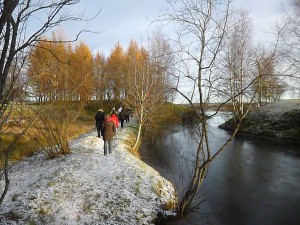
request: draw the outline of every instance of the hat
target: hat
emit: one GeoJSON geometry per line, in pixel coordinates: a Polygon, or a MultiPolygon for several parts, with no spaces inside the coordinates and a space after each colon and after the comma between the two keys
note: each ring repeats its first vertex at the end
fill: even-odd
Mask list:
{"type": "Polygon", "coordinates": [[[103,112],[103,110],[101,109],[97,110],[103,112]]]}

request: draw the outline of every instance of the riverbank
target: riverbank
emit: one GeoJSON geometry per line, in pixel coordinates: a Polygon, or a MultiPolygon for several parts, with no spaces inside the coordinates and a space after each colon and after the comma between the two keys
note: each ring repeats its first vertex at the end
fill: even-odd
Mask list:
{"type": "MultiPolygon", "coordinates": [[[[280,140],[299,142],[300,140],[300,100],[282,100],[276,102],[270,103],[259,108],[255,109],[249,113],[240,127],[239,134],[244,134],[262,137],[263,138],[272,138],[280,140]]],[[[233,119],[231,119],[219,126],[219,127],[228,131],[233,131],[234,127],[234,123],[233,119]]]]}
{"type": "Polygon", "coordinates": [[[43,154],[37,154],[15,163],[11,168],[10,175],[11,185],[3,203],[0,207],[0,224],[7,224],[104,224],[116,225],[121,224],[153,224],[157,213],[162,205],[167,205],[174,200],[174,188],[170,182],[160,176],[158,172],[127,151],[126,142],[132,133],[131,123],[120,129],[115,141],[113,153],[107,156],[103,156],[103,140],[96,136],[96,130],[81,136],[70,143],[72,153],[52,160],[47,160],[43,154]]]}

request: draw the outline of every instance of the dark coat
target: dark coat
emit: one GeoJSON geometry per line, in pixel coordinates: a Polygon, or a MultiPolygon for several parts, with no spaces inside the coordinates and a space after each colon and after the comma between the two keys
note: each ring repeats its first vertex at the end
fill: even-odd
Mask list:
{"type": "Polygon", "coordinates": [[[102,111],[98,111],[95,116],[96,126],[97,128],[101,128],[102,127],[105,116],[104,112],[102,111]]]}
{"type": "Polygon", "coordinates": [[[126,118],[126,115],[123,109],[119,114],[118,117],[118,119],[122,121],[123,119],[123,122],[126,118]]]}
{"type": "Polygon", "coordinates": [[[109,118],[110,119],[105,119],[104,123],[103,124],[102,134],[104,142],[105,141],[111,141],[115,135],[116,131],[116,127],[114,122],[109,118]]]}

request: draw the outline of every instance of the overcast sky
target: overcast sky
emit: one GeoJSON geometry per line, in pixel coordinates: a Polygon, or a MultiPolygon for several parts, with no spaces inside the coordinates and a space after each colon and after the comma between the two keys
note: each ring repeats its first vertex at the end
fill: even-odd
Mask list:
{"type": "MultiPolygon", "coordinates": [[[[124,48],[127,48],[129,41],[133,39],[141,43],[147,39],[147,33],[149,29],[149,25],[153,18],[165,4],[165,0],[82,0],[81,2],[75,9],[72,5],[72,13],[79,13],[84,11],[87,17],[95,15],[97,12],[101,10],[100,14],[92,21],[86,24],[87,28],[92,31],[98,32],[98,34],[92,33],[88,33],[81,36],[81,40],[88,44],[94,53],[98,51],[103,51],[107,56],[118,41],[119,41],[124,48]]],[[[255,37],[255,40],[265,40],[267,36],[266,33],[273,25],[281,19],[284,11],[289,0],[234,0],[234,4],[236,8],[242,8],[250,12],[250,15],[253,20],[255,37]]],[[[72,37],[78,31],[80,27],[84,27],[85,25],[78,23],[62,27],[68,35],[72,37]]]]}

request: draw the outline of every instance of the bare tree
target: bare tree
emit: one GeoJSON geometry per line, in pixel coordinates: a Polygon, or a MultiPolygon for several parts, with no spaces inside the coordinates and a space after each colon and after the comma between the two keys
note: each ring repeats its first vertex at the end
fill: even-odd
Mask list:
{"type": "MultiPolygon", "coordinates": [[[[16,100],[16,89],[14,88],[18,77],[21,73],[29,47],[33,45],[48,31],[52,28],[66,21],[82,20],[81,16],[75,17],[70,14],[68,8],[78,3],[80,0],[58,0],[50,1],[28,0],[5,0],[0,3],[1,14],[0,19],[0,46],[1,50],[0,55],[0,115],[1,121],[0,132],[0,136],[2,136],[7,123],[9,120],[9,116],[8,109],[12,106],[8,104],[14,97],[16,100]],[[34,23],[36,27],[31,27],[29,26],[34,23]]],[[[4,155],[4,167],[2,167],[1,178],[5,180],[5,185],[0,200],[1,205],[9,187],[9,180],[8,171],[9,157],[14,145],[21,136],[31,127],[35,120],[32,120],[23,130],[19,132],[14,140],[7,148],[3,149],[3,145],[1,145],[1,151],[6,153],[4,155]]],[[[80,34],[82,30],[77,33],[80,34]]]]}
{"type": "Polygon", "coordinates": [[[160,76],[159,77],[161,83],[164,89],[162,93],[165,102],[173,100],[174,94],[173,88],[174,84],[172,77],[173,72],[174,56],[172,53],[172,48],[170,42],[164,34],[161,27],[156,27],[153,31],[150,37],[148,49],[150,58],[154,67],[157,68],[157,72],[160,76]]]}
{"type": "Polygon", "coordinates": [[[263,102],[266,104],[270,102],[276,101],[280,100],[280,99],[282,95],[286,90],[286,86],[287,86],[284,82],[280,80],[280,76],[275,72],[275,57],[273,53],[269,53],[269,54],[264,51],[262,53],[257,55],[256,60],[256,64],[257,78],[253,84],[253,88],[258,91],[257,92],[257,103],[259,107],[261,106],[263,102]]]}
{"type": "Polygon", "coordinates": [[[4,1],[1,7],[2,14],[1,19],[1,46],[2,48],[0,66],[0,100],[7,98],[6,81],[13,61],[21,52],[23,50],[36,42],[44,34],[49,30],[54,27],[65,21],[79,19],[69,14],[66,8],[76,4],[80,1],[78,0],[58,0],[49,2],[39,1],[24,0],[22,1],[4,1]],[[35,21],[38,27],[30,34],[28,32],[29,24],[35,21]]]}
{"type": "Polygon", "coordinates": [[[279,44],[280,48],[279,47],[280,59],[280,63],[282,70],[283,75],[289,79],[288,83],[292,92],[298,92],[298,99],[300,96],[300,73],[299,75],[300,67],[300,8],[300,0],[290,0],[290,6],[292,10],[287,10],[286,15],[286,20],[284,25],[279,27],[278,30],[280,32],[281,40],[279,44]]]}
{"type": "Polygon", "coordinates": [[[69,146],[69,130],[70,126],[74,123],[82,111],[84,107],[84,102],[63,101],[65,102],[53,102],[49,104],[41,105],[37,106],[36,109],[31,108],[30,111],[32,111],[31,115],[26,117],[27,119],[31,120],[35,119],[35,124],[33,124],[32,129],[28,131],[27,135],[33,139],[38,137],[38,141],[37,145],[46,155],[50,159],[59,157],[63,155],[69,154],[71,150],[69,146]]]}
{"type": "Polygon", "coordinates": [[[166,74],[168,64],[170,59],[165,57],[168,52],[168,46],[162,36],[153,36],[153,39],[149,42],[151,43],[148,51],[144,48],[139,48],[136,42],[131,42],[126,53],[127,61],[126,78],[127,76],[126,89],[127,96],[126,101],[127,105],[134,108],[136,114],[139,121],[138,131],[135,142],[132,147],[136,149],[140,143],[142,132],[148,129],[152,125],[154,124],[154,117],[157,113],[165,101],[165,90],[167,85],[166,74]]]}
{"type": "Polygon", "coordinates": [[[248,93],[246,90],[255,75],[254,51],[254,47],[251,41],[251,35],[252,33],[250,20],[247,13],[243,11],[237,13],[237,17],[234,17],[233,28],[228,31],[228,39],[224,53],[224,66],[225,70],[220,79],[223,83],[221,85],[224,89],[224,97],[227,99],[231,99],[235,121],[240,121],[243,116],[245,111],[248,111],[245,107],[245,103],[251,99],[252,93],[248,93]]]}
{"type": "MultiPolygon", "coordinates": [[[[200,122],[195,129],[195,136],[197,140],[198,147],[194,150],[193,171],[191,176],[182,193],[179,193],[177,211],[177,216],[181,217],[190,211],[194,207],[199,205],[194,200],[207,174],[209,165],[230,142],[236,135],[243,120],[249,111],[250,107],[245,108],[243,104],[246,101],[251,105],[255,98],[258,89],[251,90],[258,77],[256,65],[256,56],[251,50],[251,43],[248,38],[251,33],[248,19],[246,14],[240,14],[237,18],[235,13],[231,8],[231,0],[224,1],[210,0],[205,1],[191,0],[169,0],[170,10],[164,11],[160,16],[159,20],[177,26],[177,37],[174,41],[177,47],[178,59],[174,76],[177,80],[176,91],[189,103],[191,108],[194,109],[200,122]],[[218,114],[220,108],[225,104],[232,101],[236,111],[237,120],[231,136],[216,149],[211,148],[212,141],[209,137],[209,119],[218,114]],[[208,114],[208,104],[213,101],[219,103],[215,112],[208,114]],[[221,62],[225,62],[226,70],[223,67],[221,62]]],[[[271,55],[274,57],[275,49],[271,55]]]]}
{"type": "MultiPolygon", "coordinates": [[[[230,138],[218,149],[211,149],[209,135],[208,137],[209,127],[208,122],[211,117],[216,115],[220,107],[234,98],[238,98],[243,92],[246,87],[243,87],[243,81],[237,77],[236,82],[240,82],[234,94],[234,96],[230,95],[224,98],[224,89],[220,87],[220,64],[227,33],[231,29],[229,22],[232,15],[231,8],[231,1],[220,1],[210,0],[206,1],[188,0],[169,1],[171,10],[161,12],[160,21],[164,21],[178,25],[177,34],[177,38],[175,42],[178,47],[177,52],[180,56],[176,65],[177,71],[175,75],[177,82],[176,91],[187,101],[197,114],[200,123],[195,130],[198,146],[194,153],[193,170],[191,177],[183,191],[178,198],[177,216],[181,217],[190,211],[195,205],[194,200],[208,171],[208,166],[233,138],[236,134],[239,128],[240,123],[246,115],[247,110],[241,111],[240,120],[230,138]],[[211,115],[207,115],[207,106],[212,100],[221,102],[216,112],[211,115]]],[[[243,65],[239,64],[237,70],[240,74],[243,65]]],[[[245,47],[237,44],[235,50],[240,47],[245,47]]],[[[242,27],[244,34],[246,36],[246,29],[242,27]]],[[[238,24],[241,21],[233,21],[238,24]]],[[[231,66],[231,72],[235,72],[231,66]]],[[[236,63],[240,59],[236,58],[236,63]]],[[[242,45],[244,43],[238,42],[242,45]]],[[[235,34],[241,34],[240,32],[235,34]]]]}

